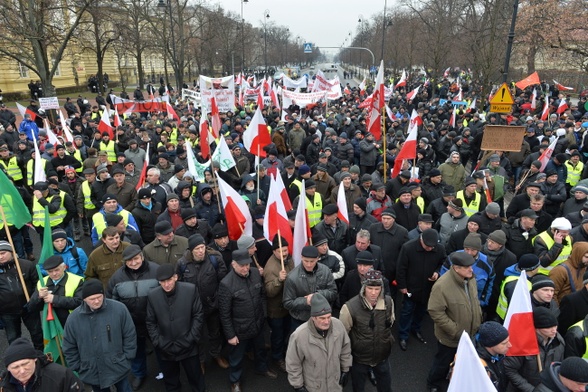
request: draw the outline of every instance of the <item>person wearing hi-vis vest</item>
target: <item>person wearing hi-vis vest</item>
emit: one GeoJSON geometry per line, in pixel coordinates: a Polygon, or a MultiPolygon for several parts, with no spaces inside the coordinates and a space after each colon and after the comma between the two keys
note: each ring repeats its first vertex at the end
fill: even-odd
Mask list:
{"type": "MultiPolygon", "coordinates": [[[[312,228],[316,226],[321,220],[321,217],[323,206],[325,203],[321,194],[316,191],[316,185],[314,180],[305,180],[305,185],[306,205],[308,217],[309,227],[312,228]]],[[[293,201],[293,205],[297,205],[299,197],[298,195],[293,201]]]]}
{"type": "Polygon", "coordinates": [[[32,220],[32,224],[42,240],[45,227],[45,217],[44,208],[48,207],[50,222],[50,226],[48,230],[58,227],[64,228],[63,223],[67,213],[66,209],[64,207],[64,199],[58,190],[50,189],[47,182],[37,182],[34,186],[33,197],[32,220]]]}
{"type": "Polygon", "coordinates": [[[496,311],[497,316],[500,322],[505,319],[508,307],[515,288],[520,275],[523,270],[526,272],[527,278],[527,285],[530,292],[532,288],[531,278],[538,273],[538,271],[540,264],[538,257],[533,254],[525,254],[519,259],[518,263],[507,268],[504,273],[505,277],[500,286],[500,294],[496,311]]]}
{"type": "Polygon", "coordinates": [[[107,194],[103,196],[102,201],[103,207],[96,213],[92,216],[92,226],[91,237],[93,245],[97,246],[103,230],[107,227],[105,216],[109,213],[118,214],[122,216],[125,223],[133,228],[138,232],[140,232],[137,224],[132,214],[119,205],[115,195],[111,194],[107,194]]]}
{"type": "Polygon", "coordinates": [[[0,164],[5,170],[10,179],[16,184],[21,184],[23,179],[23,162],[15,155],[11,155],[9,150],[7,146],[4,145],[0,147],[0,164]]]}
{"type": "Polygon", "coordinates": [[[102,135],[102,140],[100,143],[99,147],[100,151],[105,151],[107,152],[108,160],[112,163],[116,162],[116,155],[118,151],[117,152],[118,149],[115,141],[111,140],[110,141],[110,136],[108,132],[103,132],[102,135]]]}
{"type": "Polygon", "coordinates": [[[556,266],[564,262],[571,255],[572,249],[572,239],[569,233],[572,229],[571,224],[566,218],[556,218],[552,223],[550,229],[543,232],[538,235],[533,239],[534,253],[540,258],[541,266],[538,272],[547,276],[550,270],[556,266]]]}
{"type": "Polygon", "coordinates": [[[485,197],[482,196],[477,190],[477,183],[475,179],[471,177],[467,177],[465,181],[465,185],[464,189],[457,192],[456,194],[456,198],[462,201],[465,214],[469,217],[480,211],[484,210],[487,202],[485,197]]]}
{"type": "Polygon", "coordinates": [[[44,303],[52,304],[53,309],[62,326],[65,324],[70,313],[82,303],[82,293],[83,277],[74,274],[66,271],[67,267],[63,259],[60,255],[53,255],[46,259],[43,264],[43,268],[49,273],[44,279],[44,287],[39,283],[29,302],[29,311],[41,311],[43,307],[44,303]]]}
{"type": "Polygon", "coordinates": [[[89,221],[98,210],[98,209],[92,200],[92,185],[96,179],[96,174],[94,168],[88,168],[83,171],[83,173],[85,180],[78,189],[78,193],[76,197],[78,216],[81,222],[85,236],[90,236],[90,228],[89,221]]]}

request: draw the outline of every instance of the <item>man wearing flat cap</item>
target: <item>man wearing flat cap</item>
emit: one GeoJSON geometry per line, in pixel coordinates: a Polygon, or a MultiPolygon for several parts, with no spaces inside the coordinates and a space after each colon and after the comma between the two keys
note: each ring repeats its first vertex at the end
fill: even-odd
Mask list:
{"type": "Polygon", "coordinates": [[[84,390],[84,385],[74,374],[70,369],[50,361],[44,353],[35,349],[29,340],[23,338],[18,338],[4,351],[4,363],[7,369],[0,374],[0,390],[10,392],[24,390],[25,387],[27,391],[68,391],[72,392],[84,390]],[[28,388],[32,385],[31,389],[28,388]]]}
{"type": "Polygon", "coordinates": [[[29,310],[41,311],[45,303],[51,304],[62,326],[64,325],[70,313],[82,303],[82,295],[83,277],[67,271],[67,267],[63,259],[60,255],[52,255],[43,262],[43,268],[49,275],[45,277],[43,287],[38,281],[36,290],[31,297],[29,304],[29,310]]]}
{"type": "Polygon", "coordinates": [[[247,249],[239,249],[232,252],[231,270],[220,283],[218,294],[219,311],[224,334],[230,346],[229,355],[229,362],[230,366],[229,377],[232,392],[241,392],[240,386],[243,370],[243,360],[247,351],[251,345],[254,352],[256,373],[275,380],[278,375],[268,367],[266,360],[264,329],[266,313],[266,294],[263,279],[256,268],[251,268],[252,260],[247,249]]]}
{"type": "Polygon", "coordinates": [[[117,301],[105,298],[103,284],[99,280],[89,279],[84,282],[82,290],[83,303],[71,313],[64,328],[62,348],[68,367],[73,371],[78,373],[80,379],[85,383],[91,385],[94,391],[108,391],[111,386],[115,386],[117,390],[128,392],[131,388],[127,377],[131,369],[131,361],[135,357],[137,345],[135,328],[130,313],[125,305],[117,301]]]}
{"type": "Polygon", "coordinates": [[[329,268],[322,264],[318,263],[319,253],[316,247],[312,246],[305,246],[301,251],[302,262],[291,271],[287,276],[284,288],[283,305],[289,312],[292,318],[292,331],[302,324],[310,318],[310,311],[311,299],[315,293],[319,293],[323,296],[331,303],[335,302],[337,295],[337,288],[331,272],[329,268]]]}
{"type": "Polygon", "coordinates": [[[315,227],[314,229],[316,233],[320,233],[328,239],[329,248],[338,253],[341,254],[347,244],[347,237],[348,225],[338,218],[338,208],[336,204],[328,204],[322,208],[323,218],[315,227]]]}
{"type": "Polygon", "coordinates": [[[180,366],[183,368],[192,391],[204,392],[205,388],[204,378],[200,365],[199,350],[203,321],[203,312],[198,289],[195,285],[184,282],[179,282],[174,265],[164,264],[157,267],[156,278],[160,286],[150,290],[148,294],[146,324],[150,338],[161,360],[161,367],[165,389],[169,391],[181,391],[180,372],[180,366]]]}
{"type": "Polygon", "coordinates": [[[147,374],[147,365],[145,348],[146,340],[148,336],[146,327],[147,295],[151,289],[158,287],[158,282],[156,278],[157,264],[153,262],[145,260],[140,247],[137,245],[131,245],[123,251],[122,258],[124,265],[116,271],[109,281],[106,292],[106,296],[122,303],[126,306],[130,313],[137,332],[137,353],[131,364],[132,379],[131,384],[134,390],[139,388],[147,374]]]}
{"type": "Polygon", "coordinates": [[[188,247],[188,239],[174,234],[172,225],[167,221],[160,221],[155,224],[155,228],[156,238],[151,243],[147,244],[143,250],[145,257],[161,265],[168,263],[173,265],[175,267],[178,260],[181,258],[188,247]]]}
{"type": "Polygon", "coordinates": [[[112,176],[114,180],[114,183],[108,186],[106,190],[107,194],[113,194],[122,208],[130,212],[134,207],[137,199],[137,192],[134,186],[130,183],[126,181],[126,176],[123,168],[114,168],[112,171],[112,176]]]}
{"type": "Polygon", "coordinates": [[[472,338],[477,331],[482,321],[482,312],[478,298],[476,282],[472,267],[475,261],[472,256],[464,252],[454,252],[449,257],[451,261],[451,267],[448,273],[444,274],[433,286],[428,302],[428,312],[434,323],[435,335],[438,339],[437,350],[427,380],[427,385],[431,392],[439,391],[448,373],[451,363],[454,359],[461,334],[463,330],[472,338]]]}
{"type": "Polygon", "coordinates": [[[348,381],[349,371],[352,364],[351,343],[342,322],[335,318],[331,317],[332,310],[328,300],[320,293],[315,293],[310,300],[309,320],[300,325],[291,335],[286,356],[286,366],[288,374],[288,381],[296,392],[342,391],[348,381]]]}
{"type": "Polygon", "coordinates": [[[382,183],[374,183],[371,190],[370,195],[366,202],[366,212],[371,215],[379,221],[381,221],[381,216],[382,212],[388,208],[393,206],[393,202],[391,198],[386,194],[386,185],[382,183]]]}

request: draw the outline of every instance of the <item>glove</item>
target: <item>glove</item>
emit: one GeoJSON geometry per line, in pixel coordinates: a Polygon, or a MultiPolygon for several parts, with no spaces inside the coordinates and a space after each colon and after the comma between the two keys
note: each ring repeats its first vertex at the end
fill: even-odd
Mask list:
{"type": "Polygon", "coordinates": [[[308,392],[308,391],[304,386],[299,388],[294,388],[295,392],[308,392]]]}
{"type": "Polygon", "coordinates": [[[348,382],[349,374],[348,372],[342,372],[340,377],[339,384],[340,385],[343,387],[345,387],[346,386],[348,382]]]}

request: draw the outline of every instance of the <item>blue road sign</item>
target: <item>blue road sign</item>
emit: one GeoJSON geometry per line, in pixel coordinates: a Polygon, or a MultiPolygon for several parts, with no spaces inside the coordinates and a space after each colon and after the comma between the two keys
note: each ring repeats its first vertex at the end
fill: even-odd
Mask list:
{"type": "Polygon", "coordinates": [[[305,43],[303,44],[304,52],[305,53],[312,53],[312,43],[305,43]]]}

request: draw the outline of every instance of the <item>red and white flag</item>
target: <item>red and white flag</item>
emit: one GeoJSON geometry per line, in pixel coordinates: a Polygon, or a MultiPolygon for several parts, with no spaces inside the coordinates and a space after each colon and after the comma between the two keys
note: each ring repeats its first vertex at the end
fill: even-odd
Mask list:
{"type": "Polygon", "coordinates": [[[536,88],[534,88],[532,93],[531,102],[531,107],[532,109],[536,109],[536,107],[537,101],[536,103],[537,97],[537,92],[536,88]]]}
{"type": "Polygon", "coordinates": [[[545,101],[541,116],[541,120],[543,121],[547,121],[549,116],[549,97],[545,96],[545,101]]]}
{"type": "MultiPolygon", "coordinates": [[[[458,346],[453,371],[447,392],[461,392],[475,389],[478,392],[497,392],[494,386],[478,355],[470,337],[465,331],[463,331],[458,346]]],[[[534,332],[532,337],[535,338],[534,332]]]]}
{"type": "MultiPolygon", "coordinates": [[[[53,131],[51,127],[47,118],[43,119],[44,124],[44,128],[47,134],[48,141],[54,145],[55,146],[59,144],[62,144],[55,133],[53,131]]],[[[57,156],[57,149],[55,149],[54,154],[54,156],[57,156]]]]}
{"type": "Polygon", "coordinates": [[[456,126],[456,115],[457,109],[454,105],[453,109],[449,124],[450,127],[455,128],[456,126]]]}
{"type": "Polygon", "coordinates": [[[397,176],[400,173],[402,165],[402,161],[408,159],[416,159],[416,154],[418,127],[422,124],[422,120],[420,116],[418,116],[417,112],[413,109],[409,125],[409,132],[406,140],[397,156],[396,155],[394,166],[392,173],[393,178],[397,176]]]}
{"type": "Polygon", "coordinates": [[[237,192],[237,191],[228,184],[215,172],[217,179],[222,202],[225,213],[227,229],[229,234],[229,238],[236,241],[244,234],[251,236],[252,234],[252,218],[248,207],[244,199],[237,192]]]}
{"type": "Polygon", "coordinates": [[[29,114],[30,115],[32,120],[34,121],[36,119],[37,115],[35,112],[25,107],[17,102],[16,103],[17,109],[18,109],[23,119],[25,114],[29,114]]]}
{"type": "Polygon", "coordinates": [[[215,139],[219,137],[222,125],[219,111],[218,107],[215,96],[211,97],[211,117],[212,133],[215,139]]]}
{"type": "Polygon", "coordinates": [[[363,95],[365,93],[366,85],[366,81],[365,76],[362,81],[359,85],[360,95],[363,95]]]}
{"type": "Polygon", "coordinates": [[[385,108],[386,110],[387,115],[392,121],[396,121],[398,120],[394,113],[392,111],[387,104],[385,108]]]}
{"type": "Polygon", "coordinates": [[[375,140],[380,140],[382,136],[381,115],[382,109],[385,105],[384,90],[384,73],[383,60],[381,62],[378,73],[376,78],[376,82],[370,107],[370,112],[366,126],[367,131],[374,135],[375,140]]]}
{"type": "Polygon", "coordinates": [[[259,107],[258,106],[249,125],[243,133],[243,142],[246,149],[251,153],[257,156],[264,158],[266,157],[266,152],[263,148],[271,143],[271,139],[267,125],[262,115],[259,107]]]}
{"type": "Polygon", "coordinates": [[[288,220],[287,211],[283,203],[283,201],[277,188],[277,183],[275,179],[271,179],[270,189],[266,206],[263,228],[264,236],[269,242],[273,241],[275,235],[280,234],[287,242],[290,253],[292,254],[294,242],[293,239],[293,234],[288,220]]]}
{"type": "Polygon", "coordinates": [[[569,107],[566,100],[564,99],[560,99],[559,105],[556,111],[556,113],[560,115],[564,113],[569,107]]]}
{"type": "Polygon", "coordinates": [[[39,182],[46,182],[46,175],[44,167],[38,145],[39,144],[35,137],[34,131],[32,134],[33,140],[33,144],[35,153],[34,166],[33,184],[39,182]]]}
{"type": "MultiPolygon", "coordinates": [[[[276,182],[276,191],[279,192],[280,196],[282,199],[286,211],[290,211],[293,208],[286,188],[282,178],[279,172],[274,171],[274,172],[270,174],[275,180],[276,182]]],[[[268,173],[270,172],[268,169],[268,173]]]]}
{"type": "Polygon", "coordinates": [[[337,214],[339,219],[349,225],[349,219],[345,194],[345,191],[344,186],[342,181],[339,185],[339,187],[337,197],[337,202],[338,212],[337,214]]]}
{"type": "Polygon", "coordinates": [[[149,166],[150,154],[149,149],[150,143],[147,143],[146,149],[145,160],[142,167],[138,183],[137,182],[136,189],[137,191],[142,188],[146,178],[147,167],[149,166]]]}
{"type": "Polygon", "coordinates": [[[209,130],[208,120],[202,120],[199,126],[200,146],[201,154],[203,159],[207,159],[210,155],[209,130]]]}
{"type": "Polygon", "coordinates": [[[258,91],[257,100],[257,107],[261,110],[265,109],[264,108],[264,97],[263,99],[264,93],[264,83],[262,83],[258,91]]]}
{"type": "Polygon", "coordinates": [[[278,108],[280,108],[280,104],[278,98],[278,88],[279,87],[275,86],[270,90],[270,96],[272,103],[272,105],[278,108]]]}
{"type": "Polygon", "coordinates": [[[474,98],[468,107],[467,112],[471,112],[469,111],[476,109],[476,104],[477,98],[478,97],[474,98]]]}
{"type": "Polygon", "coordinates": [[[516,284],[503,325],[508,330],[511,346],[507,353],[508,356],[527,356],[539,354],[538,344],[535,332],[530,294],[528,286],[526,273],[523,269],[516,284]]]}
{"type": "Polygon", "coordinates": [[[239,93],[238,102],[239,106],[243,107],[244,105],[244,100],[243,87],[240,87],[239,89],[239,93]]]}
{"type": "Polygon", "coordinates": [[[407,101],[410,100],[414,99],[414,98],[418,93],[421,87],[420,84],[418,87],[407,94],[406,97],[407,101]]]}
{"type": "Polygon", "coordinates": [[[404,71],[403,69],[402,74],[400,79],[397,84],[396,82],[395,89],[396,89],[399,87],[406,86],[407,82],[406,81],[407,77],[405,69],[404,71]]]}
{"type": "Polygon", "coordinates": [[[448,77],[450,73],[451,67],[449,67],[444,71],[443,78],[448,78],[448,77]]]}
{"type": "Polygon", "coordinates": [[[539,158],[538,160],[541,161],[541,165],[540,172],[543,172],[553,153],[558,140],[556,137],[542,154],[539,158]]]}
{"type": "Polygon", "coordinates": [[[310,230],[306,206],[305,181],[302,179],[301,190],[298,200],[298,203],[296,211],[295,222],[293,237],[293,249],[292,254],[295,265],[299,265],[302,259],[301,252],[304,246],[306,246],[310,237],[310,230]]]}
{"type": "Polygon", "coordinates": [[[113,121],[114,128],[116,129],[121,126],[122,126],[122,123],[120,117],[118,113],[118,111],[115,106],[113,121]]]}
{"type": "Polygon", "coordinates": [[[103,111],[97,128],[101,133],[106,132],[110,135],[110,140],[114,140],[114,135],[112,126],[110,122],[109,113],[108,115],[108,110],[105,108],[103,111]]]}
{"type": "Polygon", "coordinates": [[[554,84],[559,91],[571,91],[575,89],[572,87],[567,87],[559,83],[555,80],[553,80],[554,84]]]}
{"type": "Polygon", "coordinates": [[[173,120],[180,121],[180,119],[178,115],[171,105],[167,100],[166,102],[166,110],[168,114],[168,119],[173,120]]]}

